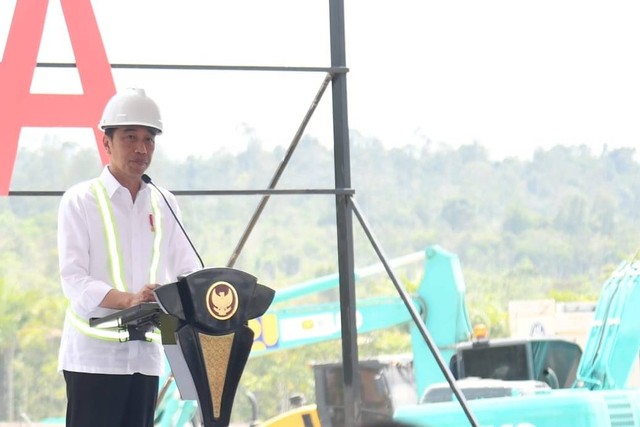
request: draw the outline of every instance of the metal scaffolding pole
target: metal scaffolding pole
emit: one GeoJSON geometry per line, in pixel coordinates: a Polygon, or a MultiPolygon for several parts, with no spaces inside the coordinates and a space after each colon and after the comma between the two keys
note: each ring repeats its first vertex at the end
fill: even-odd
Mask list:
{"type": "MultiPolygon", "coordinates": [[[[342,347],[345,417],[345,426],[355,425],[359,417],[359,409],[356,404],[359,400],[359,390],[357,335],[355,310],[356,306],[352,217],[352,207],[348,195],[336,195],[337,244],[341,316],[342,347]]],[[[348,124],[346,72],[334,76],[332,88],[335,189],[346,189],[351,187],[349,138],[348,124]]],[[[346,68],[345,38],[344,5],[343,0],[330,0],[329,12],[330,20],[331,55],[331,67],[346,68]]]]}

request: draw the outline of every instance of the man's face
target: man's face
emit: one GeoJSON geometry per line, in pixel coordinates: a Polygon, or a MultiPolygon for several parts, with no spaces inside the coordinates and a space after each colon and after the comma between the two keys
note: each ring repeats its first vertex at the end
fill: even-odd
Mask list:
{"type": "Polygon", "coordinates": [[[104,136],[103,143],[108,154],[110,154],[110,170],[116,178],[128,180],[139,180],[142,175],[150,165],[155,147],[155,134],[152,129],[143,126],[115,127],[112,137],[104,136]]]}

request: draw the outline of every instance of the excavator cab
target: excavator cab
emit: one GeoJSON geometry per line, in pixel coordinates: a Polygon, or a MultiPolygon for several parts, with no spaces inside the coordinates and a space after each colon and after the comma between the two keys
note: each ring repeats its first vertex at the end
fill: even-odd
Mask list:
{"type": "Polygon", "coordinates": [[[455,379],[472,378],[495,379],[509,381],[522,381],[533,380],[547,383],[552,388],[571,388],[575,382],[577,369],[582,353],[581,349],[576,343],[556,338],[541,338],[487,340],[476,341],[459,344],[456,351],[450,362],[450,366],[455,379]]]}
{"type": "MultiPolygon", "coordinates": [[[[559,339],[547,338],[480,340],[459,344],[450,361],[450,369],[461,391],[467,400],[529,395],[552,389],[571,388],[575,381],[577,368],[581,355],[580,347],[575,343],[559,339]]],[[[450,401],[455,399],[449,384],[444,381],[429,386],[421,396],[420,403],[426,404],[450,401]]]]}

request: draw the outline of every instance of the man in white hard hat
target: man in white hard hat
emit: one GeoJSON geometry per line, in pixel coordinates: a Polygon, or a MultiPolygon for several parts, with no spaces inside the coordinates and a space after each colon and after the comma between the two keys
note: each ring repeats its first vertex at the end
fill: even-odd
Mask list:
{"type": "Polygon", "coordinates": [[[67,388],[67,406],[66,425],[70,427],[152,427],[159,378],[164,368],[164,359],[157,334],[153,331],[131,332],[124,328],[104,329],[90,327],[89,318],[103,317],[116,311],[155,300],[153,290],[161,284],[175,282],[178,276],[190,273],[199,268],[198,258],[173,217],[167,204],[179,215],[179,210],[174,196],[165,190],[158,189],[144,182],[142,176],[152,162],[156,137],[162,133],[163,126],[158,105],[141,89],[130,89],[115,95],[106,105],[99,127],[104,131],[103,146],[109,157],[109,163],[95,179],[72,186],[63,196],[59,207],[58,230],[59,266],[63,292],[69,301],[59,353],[59,370],[63,372],[67,388]],[[165,204],[160,191],[167,199],[165,204]]]}

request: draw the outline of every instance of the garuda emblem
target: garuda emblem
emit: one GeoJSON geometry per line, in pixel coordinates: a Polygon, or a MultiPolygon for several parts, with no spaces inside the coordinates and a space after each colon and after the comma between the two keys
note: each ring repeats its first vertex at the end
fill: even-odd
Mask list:
{"type": "Polygon", "coordinates": [[[217,320],[226,320],[232,317],[236,312],[238,308],[238,296],[236,290],[230,283],[222,281],[212,283],[206,294],[206,305],[210,314],[217,320]]]}

